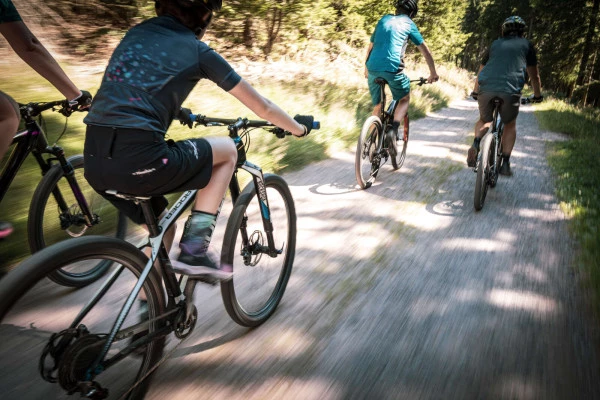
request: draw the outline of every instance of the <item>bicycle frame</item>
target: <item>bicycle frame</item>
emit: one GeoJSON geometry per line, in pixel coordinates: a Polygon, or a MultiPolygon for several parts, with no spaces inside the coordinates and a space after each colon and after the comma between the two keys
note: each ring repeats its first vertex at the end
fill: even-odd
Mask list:
{"type": "MultiPolygon", "coordinates": [[[[67,180],[83,213],[86,225],[90,227],[96,222],[74,176],[74,169],[65,156],[64,150],[58,145],[49,145],[47,138],[42,128],[34,118],[33,115],[51,107],[39,109],[35,109],[29,105],[20,106],[23,119],[25,120],[25,129],[16,133],[11,144],[15,146],[9,157],[6,165],[0,175],[0,203],[28,155],[32,153],[41,170],[43,176],[50,170],[54,162],[59,162],[67,180]],[[49,154],[48,159],[43,158],[43,154],[49,154]]],[[[55,187],[53,194],[61,212],[68,212],[68,207],[59,189],[55,187]]],[[[46,105],[59,105],[63,102],[53,102],[46,105]]]]}
{"type": "MultiPolygon", "coordinates": [[[[149,202],[150,197],[146,197],[122,195],[114,191],[106,191],[121,198],[138,200],[142,208],[149,232],[149,241],[139,248],[150,246],[152,250],[150,257],[133,289],[122,308],[107,338],[102,350],[88,371],[88,380],[126,356],[138,347],[146,344],[158,337],[169,334],[176,329],[175,324],[165,324],[152,333],[148,334],[131,344],[108,360],[104,360],[113,342],[147,330],[151,324],[169,320],[185,307],[185,321],[190,321],[194,312],[192,296],[197,280],[190,280],[186,275],[178,282],[162,239],[166,232],[193,203],[197,190],[190,190],[183,193],[175,203],[158,222],[149,202]],[[121,327],[157,259],[168,298],[166,312],[151,320],[145,321],[120,332],[121,327]]],[[[269,206],[262,169],[246,160],[246,150],[238,133],[244,121],[239,118],[238,123],[229,126],[229,135],[234,141],[238,150],[238,162],[228,187],[234,205],[241,194],[237,173],[238,169],[243,169],[252,175],[254,186],[256,190],[263,222],[267,236],[268,246],[267,254],[273,257],[282,252],[275,247],[269,206]]],[[[121,264],[107,280],[103,286],[83,309],[71,324],[70,328],[76,328],[87,314],[118,277],[125,267],[121,264]]],[[[247,244],[250,240],[243,224],[242,241],[247,244]]],[[[221,126],[221,122],[215,122],[213,126],[221,126]]],[[[217,213],[220,213],[224,197],[217,213]]]]}

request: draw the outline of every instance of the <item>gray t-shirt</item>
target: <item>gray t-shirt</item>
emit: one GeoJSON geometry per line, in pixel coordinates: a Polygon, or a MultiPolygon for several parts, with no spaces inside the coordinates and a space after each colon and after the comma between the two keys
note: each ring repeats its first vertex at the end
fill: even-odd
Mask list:
{"type": "Polygon", "coordinates": [[[478,75],[478,80],[481,93],[486,92],[499,92],[513,94],[520,94],[525,83],[526,71],[527,66],[537,66],[537,58],[535,50],[531,42],[524,38],[516,36],[510,36],[497,39],[492,44],[489,50],[484,56],[481,64],[485,66],[478,75]]]}
{"type": "Polygon", "coordinates": [[[84,120],[85,124],[145,130],[165,133],[178,112],[182,104],[200,79],[209,79],[226,91],[232,90],[242,79],[221,56],[205,44],[197,39],[193,32],[173,17],[167,15],[150,19],[130,29],[115,50],[106,69],[100,88],[95,96],[89,112],[84,120]]]}

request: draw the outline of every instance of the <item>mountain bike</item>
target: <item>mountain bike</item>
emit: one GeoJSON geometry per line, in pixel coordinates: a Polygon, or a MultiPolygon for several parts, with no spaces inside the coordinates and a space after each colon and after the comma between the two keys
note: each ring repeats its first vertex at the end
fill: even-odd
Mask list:
{"type": "MultiPolygon", "coordinates": [[[[103,399],[116,393],[118,398],[142,398],[149,384],[149,376],[167,358],[162,356],[166,338],[172,332],[176,338],[185,339],[194,329],[198,316],[193,297],[197,280],[175,275],[162,239],[169,227],[193,204],[196,190],[185,191],[159,221],[153,212],[149,198],[108,191],[113,195],[138,202],[142,207],[149,232],[148,244],[137,247],[121,239],[102,236],[88,236],[66,240],[44,249],[25,261],[0,281],[0,384],[7,398],[24,398],[19,391],[24,391],[32,398],[49,398],[59,394],[80,394],[83,398],[103,399]],[[65,266],[108,260],[118,265],[107,278],[77,291],[66,292],[53,286],[49,292],[45,276],[65,266]],[[37,368],[44,381],[31,382],[37,368]],[[151,247],[150,260],[142,251],[143,247],[151,247]]],[[[284,294],[293,266],[296,241],[296,213],[293,199],[285,179],[273,174],[263,174],[260,167],[246,160],[252,129],[262,128],[282,139],[287,133],[266,121],[253,121],[246,119],[221,119],[192,115],[196,125],[226,126],[238,150],[238,161],[229,185],[233,208],[227,220],[222,246],[221,263],[233,266],[233,279],[220,282],[222,298],[227,312],[236,323],[246,327],[258,327],[274,313],[284,294]],[[238,174],[240,170],[247,172],[252,180],[241,190],[238,174]]]]}
{"type": "MultiPolygon", "coordinates": [[[[394,170],[399,169],[404,163],[409,136],[409,117],[406,113],[398,138],[393,137],[392,124],[395,110],[399,101],[393,100],[385,110],[386,101],[385,86],[388,82],[383,78],[375,78],[375,82],[381,86],[381,112],[379,116],[370,116],[363,125],[358,141],[355,159],[355,173],[357,181],[361,189],[367,189],[374,183],[382,165],[390,159],[394,170]]],[[[419,87],[428,82],[424,77],[409,82],[416,82],[419,87]]]]}
{"type": "MultiPolygon", "coordinates": [[[[67,158],[63,149],[56,144],[66,132],[66,123],[63,131],[54,144],[50,145],[44,129],[45,123],[42,117],[42,111],[53,110],[68,118],[72,112],[66,100],[47,102],[35,102],[19,105],[21,116],[24,123],[24,129],[16,133],[12,141],[13,149],[0,176],[0,203],[28,155],[32,154],[40,168],[42,177],[33,195],[29,208],[27,231],[30,250],[34,253],[47,246],[70,237],[78,237],[90,232],[123,238],[126,231],[126,217],[89,186],[83,175],[83,155],[76,155],[67,158]]],[[[111,263],[105,262],[82,269],[58,269],[48,277],[55,282],[66,286],[79,287],[87,285],[106,273],[111,263]]]]}
{"type": "Polygon", "coordinates": [[[492,100],[494,104],[493,116],[490,129],[483,137],[480,142],[480,149],[477,157],[476,164],[473,170],[476,174],[476,178],[474,196],[474,207],[477,212],[482,209],[486,198],[488,187],[494,188],[497,183],[502,155],[502,137],[504,126],[499,113],[499,109],[502,102],[499,98],[492,100]]]}

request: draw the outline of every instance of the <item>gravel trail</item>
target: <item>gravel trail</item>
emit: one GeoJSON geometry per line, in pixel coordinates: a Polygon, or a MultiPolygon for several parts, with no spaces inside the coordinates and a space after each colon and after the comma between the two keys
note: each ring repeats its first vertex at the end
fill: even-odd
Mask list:
{"type": "Polygon", "coordinates": [[[522,107],[518,122],[518,137],[512,159],[514,177],[501,177],[496,188],[490,190],[483,211],[473,211],[474,173],[466,166],[465,159],[477,113],[476,102],[462,100],[411,124],[411,136],[405,165],[397,172],[386,164],[372,189],[358,191],[354,175],[354,154],[350,151],[284,176],[292,189],[298,214],[298,241],[293,275],[280,308],[268,322],[253,331],[238,326],[229,319],[221,303],[219,288],[203,287],[196,289],[200,320],[195,331],[156,372],[148,399],[405,399],[600,399],[600,381],[593,336],[572,264],[576,245],[569,237],[565,217],[554,194],[551,173],[545,159],[545,143],[563,139],[558,135],[540,130],[530,105],[522,107]]]}

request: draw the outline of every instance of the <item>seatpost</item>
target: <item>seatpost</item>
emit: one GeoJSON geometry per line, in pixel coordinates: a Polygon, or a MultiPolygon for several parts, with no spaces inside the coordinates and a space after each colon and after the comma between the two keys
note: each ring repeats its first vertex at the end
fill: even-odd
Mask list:
{"type": "Polygon", "coordinates": [[[150,237],[153,238],[160,234],[160,230],[158,226],[158,222],[151,205],[150,200],[143,200],[145,201],[140,201],[140,205],[142,209],[143,213],[149,232],[150,237]]]}

